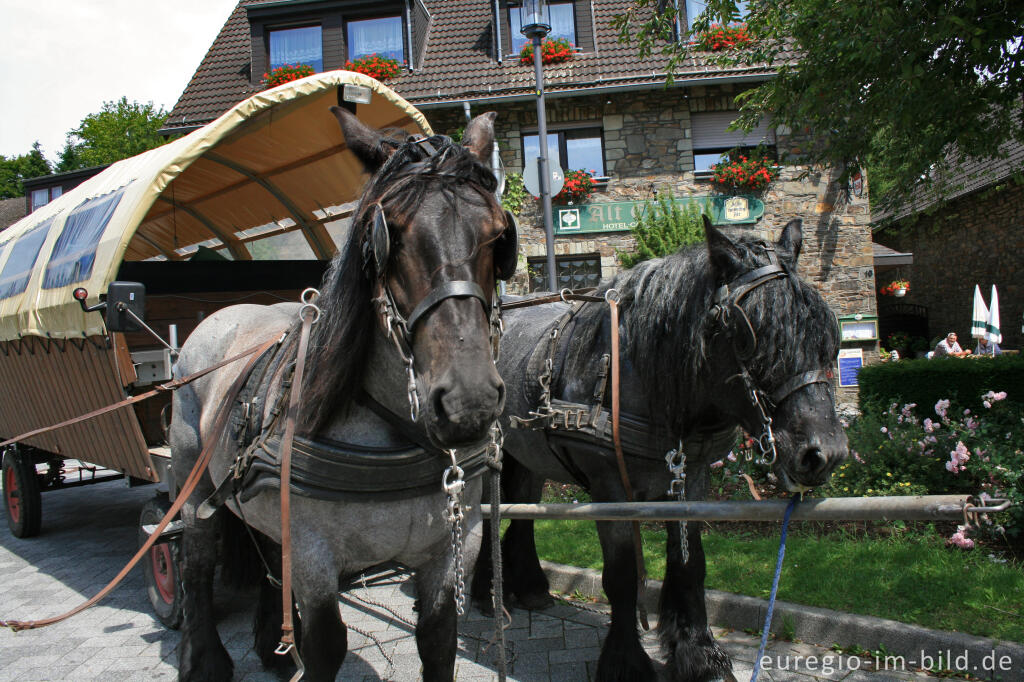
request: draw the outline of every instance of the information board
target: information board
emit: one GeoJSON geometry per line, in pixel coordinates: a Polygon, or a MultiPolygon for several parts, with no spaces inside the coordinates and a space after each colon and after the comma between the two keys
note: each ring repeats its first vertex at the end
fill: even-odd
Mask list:
{"type": "Polygon", "coordinates": [[[858,374],[863,365],[863,353],[861,349],[857,348],[853,349],[841,349],[838,356],[839,378],[839,386],[854,386],[858,385],[858,374]]]}

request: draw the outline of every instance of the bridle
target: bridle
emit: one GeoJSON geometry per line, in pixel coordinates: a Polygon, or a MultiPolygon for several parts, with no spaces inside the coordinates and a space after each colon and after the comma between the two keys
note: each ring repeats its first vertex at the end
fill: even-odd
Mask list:
{"type": "Polygon", "coordinates": [[[761,389],[750,374],[747,363],[757,350],[757,335],[741,303],[744,297],[758,287],[770,281],[790,276],[779,263],[773,246],[766,243],[765,248],[770,264],[756,268],[719,287],[714,293],[710,315],[714,323],[713,335],[724,335],[728,337],[733,355],[739,370],[729,381],[742,380],[746,397],[756,410],[761,424],[761,432],[756,439],[760,450],[762,464],[773,465],[777,458],[776,443],[772,428],[773,420],[771,416],[790,395],[806,386],[819,383],[832,387],[833,372],[831,368],[824,368],[803,372],[789,377],[770,393],[761,389]]]}
{"type": "MultiPolygon", "coordinates": [[[[414,364],[413,345],[416,324],[445,300],[452,298],[475,298],[480,302],[489,321],[492,356],[496,361],[503,329],[499,296],[494,295],[488,298],[480,285],[471,280],[447,280],[431,289],[413,308],[407,318],[400,311],[388,281],[388,267],[391,255],[390,242],[391,238],[383,205],[384,200],[396,190],[393,186],[383,192],[362,214],[364,229],[362,252],[364,272],[375,278],[377,294],[372,300],[376,305],[388,338],[392,340],[405,368],[407,380],[407,395],[412,422],[418,421],[420,408],[414,364]]],[[[412,137],[404,144],[407,149],[417,148],[425,159],[408,165],[419,175],[442,177],[455,175],[448,171],[431,169],[427,162],[436,158],[435,166],[442,161],[452,145],[449,139],[439,136],[434,138],[412,137]],[[435,147],[434,143],[441,141],[442,147],[435,147]]],[[[495,248],[495,278],[507,279],[514,273],[517,244],[517,228],[514,218],[506,211],[506,229],[495,248]],[[512,252],[512,263],[510,269],[506,258],[499,258],[498,248],[512,252]]]]}

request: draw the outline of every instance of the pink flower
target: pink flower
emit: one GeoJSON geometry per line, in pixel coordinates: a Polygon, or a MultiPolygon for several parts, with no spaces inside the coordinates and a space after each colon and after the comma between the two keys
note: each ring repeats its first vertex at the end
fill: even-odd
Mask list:
{"type": "Polygon", "coordinates": [[[966,526],[960,525],[948,541],[948,544],[956,546],[965,549],[972,549],[974,546],[974,541],[966,536],[968,530],[966,526]]]}
{"type": "Polygon", "coordinates": [[[985,400],[984,402],[983,400],[983,406],[986,408],[991,408],[991,404],[989,401],[985,400]]]}
{"type": "Polygon", "coordinates": [[[883,426],[880,428],[880,432],[886,434],[888,433],[888,431],[887,427],[883,426]]]}
{"type": "Polygon", "coordinates": [[[960,469],[959,464],[956,458],[955,454],[951,453],[951,457],[950,461],[945,462],[945,468],[950,472],[954,474],[958,474],[960,469]]]}
{"type": "Polygon", "coordinates": [[[958,461],[962,463],[967,461],[970,457],[969,451],[962,441],[958,441],[958,442],[954,451],[951,451],[951,454],[954,454],[958,460],[958,461]]]}
{"type": "Polygon", "coordinates": [[[925,418],[923,422],[923,428],[926,433],[931,433],[940,426],[934,422],[929,418],[925,418]]]}
{"type": "Polygon", "coordinates": [[[947,399],[942,399],[937,402],[934,407],[934,411],[941,417],[946,417],[947,412],[951,402],[947,399]]]}
{"type": "Polygon", "coordinates": [[[717,460],[719,461],[713,462],[710,466],[710,468],[714,469],[723,467],[725,463],[721,460],[717,460]]]}
{"type": "Polygon", "coordinates": [[[734,452],[730,451],[727,456],[727,459],[731,462],[736,462],[737,458],[734,452]]]}
{"type": "Polygon", "coordinates": [[[865,462],[855,450],[851,451],[854,458],[857,462],[862,464],[865,462]]]}

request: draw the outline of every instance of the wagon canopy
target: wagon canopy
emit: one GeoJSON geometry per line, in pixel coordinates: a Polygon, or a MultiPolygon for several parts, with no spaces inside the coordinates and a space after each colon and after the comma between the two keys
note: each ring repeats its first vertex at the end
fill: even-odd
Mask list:
{"type": "Polygon", "coordinates": [[[362,86],[372,92],[369,103],[349,104],[363,122],[375,128],[398,127],[413,133],[432,134],[428,122],[418,110],[378,81],[354,72],[334,71],[287,83],[246,99],[208,125],[163,146],[119,162],[0,233],[0,342],[27,336],[78,338],[105,333],[100,313],[84,314],[70,292],[81,286],[89,291],[92,304],[116,277],[122,262],[155,259],[183,260],[192,257],[200,245],[215,249],[229,259],[251,260],[250,243],[290,231],[300,231],[317,259],[330,258],[336,246],[324,224],[341,217],[330,209],[357,199],[366,178],[361,164],[345,146],[337,121],[327,108],[341,102],[345,86],[362,86]]]}

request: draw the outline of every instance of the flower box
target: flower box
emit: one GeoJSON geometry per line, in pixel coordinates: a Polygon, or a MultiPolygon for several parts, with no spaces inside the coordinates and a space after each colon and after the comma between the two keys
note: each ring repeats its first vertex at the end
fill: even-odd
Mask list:
{"type": "Polygon", "coordinates": [[[381,56],[375,53],[370,55],[366,55],[346,62],[345,69],[366,75],[382,82],[398,76],[401,70],[401,64],[395,59],[381,56]]]}
{"type": "Polygon", "coordinates": [[[767,157],[740,156],[735,160],[727,160],[711,166],[712,182],[727,190],[758,192],[765,189],[771,182],[778,178],[778,167],[767,157]]]}
{"type": "MultiPolygon", "coordinates": [[[[569,41],[563,38],[545,40],[541,44],[541,60],[544,65],[553,64],[567,61],[573,58],[574,52],[574,47],[569,41]]],[[[521,50],[519,62],[522,65],[532,65],[534,62],[533,49],[533,42],[527,42],[521,50]]]]}
{"type": "Polygon", "coordinates": [[[315,72],[312,66],[305,64],[286,64],[272,70],[268,73],[264,74],[263,81],[265,88],[271,88],[289,82],[303,78],[314,74],[315,72]]]}
{"type": "Polygon", "coordinates": [[[725,25],[713,24],[709,29],[695,36],[695,47],[699,50],[713,52],[741,48],[752,43],[753,39],[749,33],[746,24],[725,25]]]}

